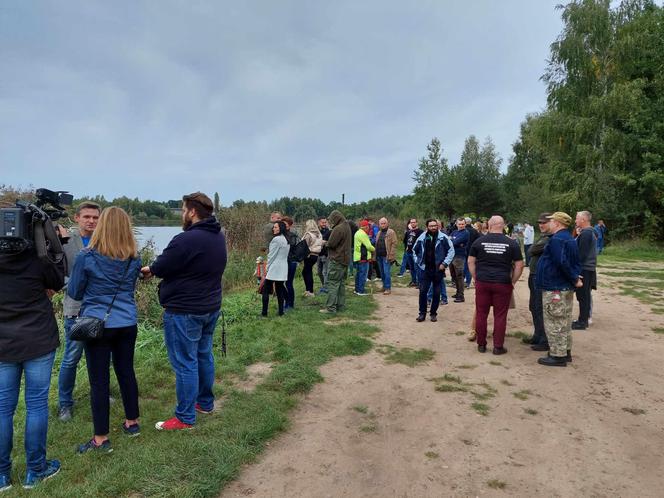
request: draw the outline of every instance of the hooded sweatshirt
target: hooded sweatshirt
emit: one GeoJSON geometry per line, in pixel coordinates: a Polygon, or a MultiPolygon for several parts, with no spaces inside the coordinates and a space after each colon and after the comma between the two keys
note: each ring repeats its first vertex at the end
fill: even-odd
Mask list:
{"type": "Polygon", "coordinates": [[[336,209],[329,215],[328,220],[332,228],[329,239],[327,244],[329,260],[334,261],[345,266],[350,265],[350,256],[352,241],[351,229],[343,214],[336,209]]]}
{"type": "Polygon", "coordinates": [[[28,250],[16,255],[0,254],[0,362],[19,362],[34,359],[54,351],[59,345],[59,333],[51,303],[46,294],[46,289],[59,290],[64,286],[64,263],[56,264],[46,263],[38,258],[34,250],[28,250]]]}
{"type": "Polygon", "coordinates": [[[169,312],[179,314],[206,314],[220,310],[222,295],[222,287],[221,282],[227,259],[226,242],[219,223],[213,216],[194,224],[173,238],[167,247],[150,267],[150,271],[157,277],[163,278],[159,290],[160,304],[169,312]]]}

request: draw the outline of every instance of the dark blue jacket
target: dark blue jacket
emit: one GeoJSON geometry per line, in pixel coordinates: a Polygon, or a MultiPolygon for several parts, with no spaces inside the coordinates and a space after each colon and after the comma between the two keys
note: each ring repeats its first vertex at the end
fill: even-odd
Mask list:
{"type": "MultiPolygon", "coordinates": [[[[435,261],[436,268],[439,268],[440,264],[450,265],[455,255],[455,250],[449,238],[445,233],[438,231],[436,242],[434,247],[435,261]]],[[[425,269],[425,241],[428,232],[424,231],[417,239],[413,247],[413,254],[415,262],[423,272],[425,269]]]]}
{"type": "Polygon", "coordinates": [[[128,327],[137,323],[137,311],[134,296],[136,281],[140,272],[141,262],[138,258],[130,260],[124,279],[122,276],[127,266],[127,260],[118,260],[102,255],[93,249],[85,249],[77,255],[67,286],[67,293],[73,300],[82,301],[79,316],[95,317],[103,319],[119,285],[118,293],[110,313],[104,325],[109,328],[128,327]]]}
{"type": "Polygon", "coordinates": [[[468,230],[464,229],[465,230],[455,230],[451,233],[450,238],[454,246],[455,254],[455,258],[466,258],[468,255],[469,242],[470,236],[468,230]]]}
{"type": "Polygon", "coordinates": [[[536,284],[536,288],[549,291],[556,290],[567,290],[574,289],[574,286],[581,272],[581,266],[579,258],[578,248],[575,240],[568,230],[560,230],[551,236],[537,265],[536,284]]]}
{"type": "Polygon", "coordinates": [[[193,225],[173,238],[161,255],[150,266],[150,270],[154,275],[163,279],[159,288],[160,304],[169,312],[180,314],[206,314],[220,310],[222,297],[222,277],[227,261],[227,255],[225,238],[220,225],[213,216],[193,225]]]}

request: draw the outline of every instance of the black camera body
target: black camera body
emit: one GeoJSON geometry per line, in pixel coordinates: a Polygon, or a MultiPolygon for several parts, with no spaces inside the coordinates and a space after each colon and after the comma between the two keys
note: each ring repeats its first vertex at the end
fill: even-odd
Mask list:
{"type": "Polygon", "coordinates": [[[35,246],[40,257],[46,257],[53,254],[60,254],[62,250],[53,222],[68,215],[63,205],[71,205],[74,196],[63,191],[53,191],[41,188],[35,191],[36,202],[32,203],[25,201],[16,201],[16,206],[9,208],[0,208],[0,253],[7,254],[16,254],[35,246]]]}

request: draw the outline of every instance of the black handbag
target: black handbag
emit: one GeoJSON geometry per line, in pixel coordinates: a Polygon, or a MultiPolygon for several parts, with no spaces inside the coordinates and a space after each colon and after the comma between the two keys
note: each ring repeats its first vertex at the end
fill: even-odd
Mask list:
{"type": "Polygon", "coordinates": [[[127,272],[132,259],[133,258],[129,258],[123,274],[109,306],[103,319],[92,317],[77,317],[70,331],[70,340],[81,341],[87,341],[101,338],[103,334],[106,320],[110,314],[113,305],[127,272]]]}

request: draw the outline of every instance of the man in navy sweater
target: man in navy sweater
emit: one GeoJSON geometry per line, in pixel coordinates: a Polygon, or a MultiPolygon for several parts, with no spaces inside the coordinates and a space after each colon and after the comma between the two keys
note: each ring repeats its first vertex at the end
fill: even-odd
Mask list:
{"type": "Polygon", "coordinates": [[[169,360],[176,376],[177,405],[174,417],[156,424],[158,430],[175,430],[191,428],[196,420],[196,413],[209,414],[214,410],[214,396],[212,391],[215,377],[212,344],[213,335],[220,312],[222,293],[222,277],[227,261],[226,242],[219,223],[213,215],[213,203],[205,194],[198,192],[183,197],[182,216],[184,231],[173,238],[167,247],[154,263],[141,269],[146,278],[152,275],[163,279],[159,286],[159,299],[164,311],[163,317],[165,342],[169,360]]]}
{"type": "Polygon", "coordinates": [[[547,217],[550,219],[548,230],[552,234],[537,265],[536,288],[542,290],[542,299],[544,326],[550,349],[550,355],[539,359],[538,363],[547,366],[560,366],[565,367],[567,363],[572,361],[571,352],[572,339],[571,334],[572,309],[574,289],[583,286],[581,275],[581,267],[577,245],[568,228],[572,222],[572,218],[564,212],[556,212],[547,217]]]}
{"type": "Polygon", "coordinates": [[[469,237],[469,233],[466,229],[466,219],[462,217],[457,219],[456,223],[457,229],[451,233],[450,238],[453,244],[455,255],[452,264],[454,271],[454,281],[456,288],[456,293],[453,297],[455,303],[464,302],[464,269],[468,255],[469,237]]]}

